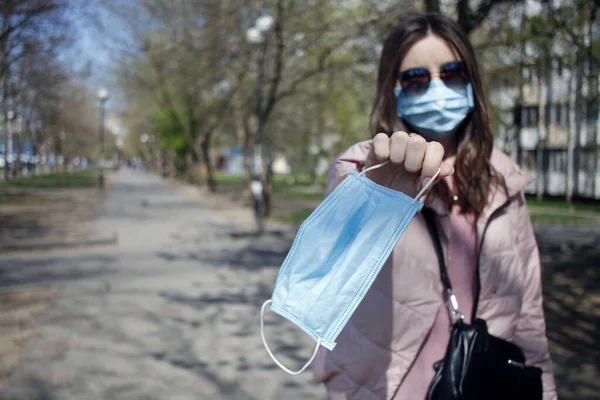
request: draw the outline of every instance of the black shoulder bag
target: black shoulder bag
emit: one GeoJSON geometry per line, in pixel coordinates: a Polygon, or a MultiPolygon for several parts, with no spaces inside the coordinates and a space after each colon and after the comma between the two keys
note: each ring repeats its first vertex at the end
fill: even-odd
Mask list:
{"type": "Polygon", "coordinates": [[[446,269],[443,252],[431,209],[423,209],[422,213],[426,220],[438,257],[441,281],[449,297],[453,324],[451,335],[444,359],[434,364],[435,376],[429,387],[426,400],[542,400],[543,393],[541,376],[542,370],[536,367],[528,367],[522,350],[514,344],[489,334],[485,320],[476,319],[469,325],[463,321],[464,316],[459,310],[446,269]]]}

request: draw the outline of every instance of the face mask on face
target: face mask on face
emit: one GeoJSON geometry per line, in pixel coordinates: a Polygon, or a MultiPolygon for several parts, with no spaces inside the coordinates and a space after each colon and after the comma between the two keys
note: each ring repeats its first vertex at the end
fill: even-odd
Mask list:
{"type": "Polygon", "coordinates": [[[474,98],[472,86],[469,82],[462,88],[449,88],[440,80],[435,80],[430,82],[428,89],[423,94],[409,95],[405,94],[401,88],[395,88],[394,92],[397,100],[397,114],[420,133],[430,139],[439,139],[454,133],[474,107],[474,98]]]}
{"type": "Polygon", "coordinates": [[[271,299],[266,301],[261,308],[261,336],[266,350],[276,364],[289,374],[296,375],[304,371],[314,359],[320,345],[332,351],[336,345],[336,339],[376,278],[385,261],[415,215],[423,206],[418,200],[433,183],[439,172],[434,176],[415,198],[377,184],[363,175],[368,171],[382,166],[388,162],[367,169],[359,173],[353,171],[317,208],[301,226],[290,250],[279,272],[271,299]],[[294,323],[317,342],[311,359],[298,371],[291,371],[279,362],[268,347],[264,332],[264,312],[267,305],[276,313],[294,323]]]}

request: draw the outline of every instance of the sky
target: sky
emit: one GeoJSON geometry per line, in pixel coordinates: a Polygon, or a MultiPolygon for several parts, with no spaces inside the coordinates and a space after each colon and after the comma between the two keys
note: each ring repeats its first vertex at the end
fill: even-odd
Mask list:
{"type": "MultiPolygon", "coordinates": [[[[110,41],[103,37],[103,33],[95,20],[100,20],[106,23],[107,18],[97,5],[98,0],[74,0],[69,2],[69,13],[67,17],[73,30],[74,42],[65,47],[61,54],[61,60],[67,68],[76,74],[76,78],[86,84],[91,92],[95,95],[100,88],[106,88],[110,93],[110,98],[106,105],[106,111],[107,125],[113,125],[118,124],[118,117],[125,107],[123,98],[114,82],[112,69],[117,61],[117,57],[110,49],[110,41]],[[76,72],[84,70],[87,65],[91,67],[90,76],[84,79],[76,72]]],[[[118,20],[114,19],[107,24],[113,32],[124,31],[118,27],[118,20]]],[[[121,132],[125,134],[125,129],[119,126],[121,132]]],[[[0,151],[3,151],[3,145],[0,143],[0,151]]],[[[138,0],[125,0],[129,2],[138,0]]]]}
{"type": "Polygon", "coordinates": [[[76,71],[84,70],[86,66],[90,66],[90,76],[85,79],[85,83],[94,95],[101,88],[106,88],[111,94],[106,104],[107,116],[117,116],[124,108],[124,102],[118,88],[115,84],[113,70],[118,60],[118,55],[111,49],[115,40],[112,33],[125,32],[126,30],[118,26],[118,19],[109,19],[95,3],[97,1],[89,1],[86,5],[73,8],[69,16],[74,31],[75,43],[64,51],[63,56],[64,61],[68,67],[76,71]],[[106,30],[111,33],[106,33],[99,25],[99,23],[107,26],[106,30]]]}

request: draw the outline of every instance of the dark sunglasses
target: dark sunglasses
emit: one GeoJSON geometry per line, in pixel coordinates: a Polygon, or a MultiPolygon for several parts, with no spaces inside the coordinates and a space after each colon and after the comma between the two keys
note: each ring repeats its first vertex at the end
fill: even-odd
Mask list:
{"type": "MultiPolygon", "coordinates": [[[[416,95],[424,93],[428,89],[431,79],[431,75],[430,71],[424,68],[412,68],[399,73],[398,80],[404,93],[408,95],[416,95]]],[[[444,64],[440,68],[439,78],[443,81],[446,86],[458,88],[463,87],[469,82],[466,66],[463,61],[455,61],[444,64]]]]}

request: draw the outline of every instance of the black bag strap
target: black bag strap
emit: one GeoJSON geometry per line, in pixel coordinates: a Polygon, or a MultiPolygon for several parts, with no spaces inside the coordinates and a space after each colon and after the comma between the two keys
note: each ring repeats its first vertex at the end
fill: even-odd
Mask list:
{"type": "Polygon", "coordinates": [[[441,243],[436,224],[434,219],[433,210],[427,208],[423,208],[422,213],[427,223],[427,226],[431,237],[438,257],[440,273],[440,277],[443,285],[446,290],[452,292],[452,286],[448,274],[445,263],[443,251],[441,243]]]}

